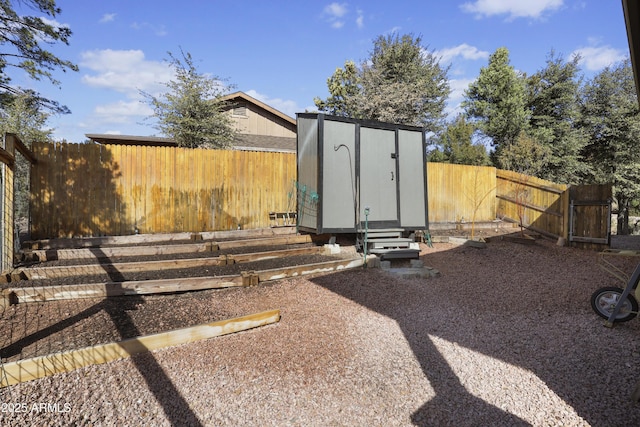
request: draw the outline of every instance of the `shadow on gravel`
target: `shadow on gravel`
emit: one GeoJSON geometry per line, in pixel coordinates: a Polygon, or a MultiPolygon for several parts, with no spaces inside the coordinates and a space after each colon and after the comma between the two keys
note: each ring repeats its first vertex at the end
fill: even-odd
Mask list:
{"type": "MultiPolygon", "coordinates": [[[[143,297],[135,296],[122,296],[113,298],[103,299],[100,303],[96,304],[77,314],[20,339],[5,347],[0,349],[0,357],[7,358],[20,354],[24,348],[55,333],[60,332],[103,310],[107,313],[114,324],[122,340],[142,335],[128,312],[137,309],[139,305],[144,303],[143,297]]],[[[155,358],[152,351],[131,356],[131,360],[145,381],[148,388],[153,394],[172,426],[181,425],[197,427],[202,426],[200,421],[155,358]]],[[[121,282],[125,279],[122,274],[107,267],[112,261],[102,252],[98,258],[112,282],[121,282]]]]}
{"type": "MultiPolygon", "coordinates": [[[[629,356],[640,344],[637,325],[625,324],[612,329],[604,328],[600,319],[590,310],[588,289],[600,287],[592,281],[598,266],[584,266],[584,277],[570,281],[565,270],[570,263],[584,262],[590,258],[579,258],[574,249],[533,246],[515,252],[513,243],[498,242],[483,250],[459,247],[446,252],[425,255],[425,263],[430,267],[447,270],[453,279],[436,278],[403,280],[388,275],[376,269],[340,272],[341,280],[325,276],[313,278],[312,282],[397,322],[436,395],[410,416],[412,421],[417,426],[466,425],[506,425],[531,425],[532,420],[524,420],[470,394],[431,338],[440,338],[459,347],[465,355],[470,350],[533,373],[545,385],[590,425],[639,425],[640,411],[629,399],[637,378],[633,374],[638,359],[612,353],[610,345],[629,345],[629,356]],[[485,253],[493,248],[498,251],[507,265],[498,265],[475,272],[472,266],[488,262],[485,253]],[[545,262],[545,271],[539,271],[526,262],[530,256],[538,266],[545,262]],[[526,279],[530,286],[518,286],[526,279]]],[[[551,425],[573,425],[561,419],[544,418],[553,414],[537,414],[551,425]]],[[[498,375],[495,370],[472,380],[472,384],[498,375]]],[[[527,395],[527,384],[515,384],[521,397],[527,395]]],[[[516,404],[530,407],[534,402],[521,401],[516,404]]]]}
{"type": "MultiPolygon", "coordinates": [[[[130,357],[133,363],[160,405],[172,426],[183,425],[197,427],[202,426],[200,421],[165,372],[151,352],[147,352],[130,357]]],[[[121,297],[122,305],[105,304],[105,309],[114,323],[122,338],[126,338],[133,330],[135,336],[141,336],[128,311],[136,309],[138,305],[145,303],[142,297],[134,296],[121,297]]],[[[105,267],[105,271],[109,276],[112,282],[124,282],[124,277],[121,273],[113,271],[105,267]]],[[[102,256],[98,256],[99,262],[103,264],[111,264],[111,260],[102,251],[102,256]]],[[[101,252],[99,248],[95,250],[101,252]]]]}
{"type": "MultiPolygon", "coordinates": [[[[435,346],[427,334],[434,333],[429,324],[419,323],[398,311],[399,307],[395,305],[391,307],[381,302],[389,301],[389,294],[398,291],[384,286],[379,288],[376,283],[364,284],[346,278],[337,285],[335,279],[325,279],[319,276],[311,281],[337,294],[350,299],[372,310],[396,320],[410,345],[425,375],[436,393],[436,397],[425,404],[410,417],[416,426],[441,426],[450,425],[462,426],[469,425],[469,414],[475,414],[473,425],[484,426],[496,425],[513,426],[530,426],[527,422],[484,401],[468,393],[448,363],[435,346]]],[[[340,274],[348,276],[350,272],[345,272],[340,274]]],[[[372,275],[376,274],[372,268],[372,275]]]]}

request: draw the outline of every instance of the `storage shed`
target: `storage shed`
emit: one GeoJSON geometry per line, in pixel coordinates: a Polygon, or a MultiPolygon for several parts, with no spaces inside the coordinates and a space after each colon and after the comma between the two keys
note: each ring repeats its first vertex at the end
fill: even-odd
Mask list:
{"type": "Polygon", "coordinates": [[[428,214],[426,175],[426,146],[423,128],[379,122],[359,120],[316,113],[298,113],[297,119],[298,229],[319,234],[360,233],[366,226],[370,230],[394,230],[403,232],[428,229],[428,214]]]}

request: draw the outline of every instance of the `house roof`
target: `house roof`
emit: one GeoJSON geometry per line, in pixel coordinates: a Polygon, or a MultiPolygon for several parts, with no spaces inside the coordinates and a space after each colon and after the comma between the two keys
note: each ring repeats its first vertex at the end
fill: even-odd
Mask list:
{"type": "Polygon", "coordinates": [[[296,152],[296,138],[243,134],[237,134],[234,143],[234,149],[252,151],[267,151],[290,152],[296,152]]]}
{"type": "Polygon", "coordinates": [[[179,145],[173,140],[165,137],[145,136],[124,135],[104,134],[85,134],[86,137],[101,144],[137,145],[154,146],[175,146],[179,145]]]}
{"type": "Polygon", "coordinates": [[[228,101],[232,101],[243,100],[251,103],[288,122],[294,126],[294,130],[297,125],[297,123],[295,119],[264,103],[250,96],[243,92],[239,91],[223,96],[221,100],[228,101]]]}
{"type": "MultiPolygon", "coordinates": [[[[254,151],[296,152],[296,138],[257,135],[241,134],[237,134],[234,140],[232,148],[237,150],[254,151]]],[[[85,134],[86,137],[100,144],[133,145],[154,146],[166,146],[175,147],[179,145],[173,140],[169,138],[146,136],[120,135],[103,134],[85,134]]]]}
{"type": "Polygon", "coordinates": [[[640,99],[640,3],[636,0],[622,0],[622,4],[630,53],[630,57],[638,96],[640,99]]]}

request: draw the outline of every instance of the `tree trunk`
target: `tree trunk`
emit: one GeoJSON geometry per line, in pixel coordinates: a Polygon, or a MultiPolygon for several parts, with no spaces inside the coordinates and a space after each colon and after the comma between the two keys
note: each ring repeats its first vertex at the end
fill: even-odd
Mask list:
{"type": "Polygon", "coordinates": [[[618,197],[618,205],[617,228],[617,235],[628,235],[630,231],[629,228],[629,206],[630,200],[627,198],[618,197]]]}

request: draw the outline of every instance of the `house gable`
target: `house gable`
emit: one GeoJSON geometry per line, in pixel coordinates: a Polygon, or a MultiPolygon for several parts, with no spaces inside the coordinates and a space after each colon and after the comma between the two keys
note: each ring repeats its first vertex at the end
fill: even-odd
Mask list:
{"type": "Polygon", "coordinates": [[[222,99],[227,102],[227,106],[226,110],[235,124],[237,132],[241,134],[291,138],[296,138],[296,121],[287,115],[242,92],[236,92],[225,96],[222,99]]]}
{"type": "MultiPolygon", "coordinates": [[[[296,121],[287,115],[241,92],[237,92],[223,97],[227,105],[225,109],[235,123],[237,132],[236,137],[233,142],[233,149],[241,150],[258,151],[296,152],[296,121]]],[[[176,142],[171,139],[162,137],[102,134],[86,134],[87,138],[101,144],[139,145],[150,146],[177,146],[176,142]]]]}

